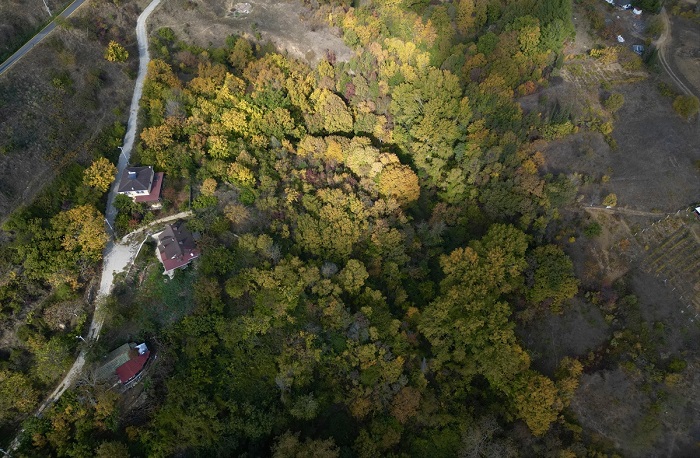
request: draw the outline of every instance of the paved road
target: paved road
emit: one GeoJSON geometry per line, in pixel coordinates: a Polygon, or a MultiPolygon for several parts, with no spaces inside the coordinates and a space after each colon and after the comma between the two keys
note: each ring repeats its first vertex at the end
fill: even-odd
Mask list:
{"type": "MultiPolygon", "coordinates": [[[[4,74],[7,70],[45,38],[48,34],[52,32],[56,26],[55,19],[50,23],[4,62],[0,66],[0,75],[4,74]]],[[[79,7],[83,4],[85,0],[76,0],[57,16],[65,19],[69,16],[79,7]]]]}

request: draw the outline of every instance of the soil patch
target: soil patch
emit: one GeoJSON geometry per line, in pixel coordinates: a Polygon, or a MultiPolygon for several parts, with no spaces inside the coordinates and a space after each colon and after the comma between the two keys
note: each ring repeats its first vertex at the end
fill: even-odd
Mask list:
{"type": "Polygon", "coordinates": [[[207,48],[223,46],[227,37],[234,34],[259,43],[271,42],[281,51],[286,52],[292,57],[304,60],[313,65],[329,54],[333,54],[338,61],[348,61],[354,53],[343,42],[337,30],[333,30],[315,17],[312,10],[297,1],[261,0],[252,0],[245,2],[229,1],[202,0],[196,3],[188,0],[173,0],[164,3],[151,20],[151,28],[171,27],[182,40],[207,48]]]}
{"type": "Polygon", "coordinates": [[[580,357],[593,350],[606,341],[609,336],[609,328],[599,308],[579,298],[574,298],[562,314],[545,313],[517,331],[520,338],[532,355],[534,367],[548,375],[553,376],[557,366],[563,357],[580,357]]]}
{"type": "Polygon", "coordinates": [[[668,63],[677,76],[684,79],[684,81],[689,88],[696,96],[700,96],[700,28],[697,23],[689,19],[678,17],[672,17],[671,35],[672,41],[666,49],[666,55],[668,63]]]}

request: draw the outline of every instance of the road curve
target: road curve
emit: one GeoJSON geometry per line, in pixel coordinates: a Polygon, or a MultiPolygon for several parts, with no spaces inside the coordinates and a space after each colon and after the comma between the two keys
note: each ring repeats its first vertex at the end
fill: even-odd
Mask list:
{"type": "MultiPolygon", "coordinates": [[[[106,221],[112,228],[117,211],[113,204],[120,178],[128,162],[134,142],[137,127],[139,102],[141,97],[149,61],[148,44],[146,29],[146,21],[155,8],[160,4],[161,0],[153,0],[141,14],[138,18],[136,30],[139,52],[139,71],[135,86],[131,104],[129,120],[122,153],[119,158],[118,173],[109,194],[106,215],[106,221]]],[[[95,309],[87,337],[91,341],[97,340],[104,320],[103,299],[109,295],[113,285],[114,273],[123,271],[134,260],[142,243],[120,244],[110,240],[103,253],[103,268],[99,291],[95,300],[95,309]]],[[[66,390],[75,383],[82,371],[85,362],[86,350],[83,349],[66,375],[54,391],[39,407],[37,415],[41,414],[45,408],[57,401],[66,390]]],[[[14,451],[19,445],[19,434],[10,445],[10,451],[14,451]]],[[[184,216],[179,214],[164,218],[161,221],[184,216]]],[[[79,0],[80,5],[85,0],[79,0]]]]}
{"type": "MultiPolygon", "coordinates": [[[[56,25],[55,18],[51,22],[13,54],[4,62],[0,66],[0,76],[8,70],[19,60],[39,43],[50,33],[55,29],[56,25]]],[[[83,4],[85,0],[75,0],[61,13],[56,18],[66,18],[72,14],[75,10],[83,4]]]]}
{"type": "Polygon", "coordinates": [[[694,94],[692,90],[687,87],[681,79],[677,76],[668,63],[666,59],[666,49],[672,40],[671,29],[671,22],[665,9],[665,7],[662,7],[660,15],[664,23],[665,29],[657,41],[656,44],[658,51],[659,60],[662,66],[674,82],[681,90],[686,95],[693,95],[700,96],[700,94],[694,94]]]}

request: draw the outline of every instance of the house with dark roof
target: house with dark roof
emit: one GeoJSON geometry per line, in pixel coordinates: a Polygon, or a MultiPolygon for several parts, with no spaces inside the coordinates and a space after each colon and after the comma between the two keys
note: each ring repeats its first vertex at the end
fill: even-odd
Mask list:
{"type": "Polygon", "coordinates": [[[143,369],[150,356],[150,351],[145,343],[140,344],[130,343],[126,343],[111,352],[106,356],[102,365],[96,370],[95,375],[98,380],[108,380],[116,375],[122,384],[126,384],[134,379],[143,369]]]}
{"type": "Polygon", "coordinates": [[[179,220],[172,224],[167,224],[162,232],[154,235],[154,237],[157,241],[157,255],[164,268],[164,274],[172,275],[175,269],[181,268],[185,266],[200,255],[200,250],[197,248],[194,237],[190,231],[186,228],[184,220],[179,220]]]}
{"type": "Polygon", "coordinates": [[[136,202],[148,203],[153,207],[159,207],[160,195],[163,181],[164,173],[160,172],[155,173],[152,166],[141,166],[139,167],[127,167],[124,171],[121,178],[118,189],[118,193],[130,197],[136,202]]]}

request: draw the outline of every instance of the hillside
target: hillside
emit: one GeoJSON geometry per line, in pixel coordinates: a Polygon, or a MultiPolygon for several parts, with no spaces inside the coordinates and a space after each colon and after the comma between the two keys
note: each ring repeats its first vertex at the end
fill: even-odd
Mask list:
{"type": "MultiPolygon", "coordinates": [[[[0,430],[7,438],[17,433],[17,454],[29,456],[313,456],[341,457],[694,456],[700,442],[697,391],[699,360],[700,225],[691,209],[700,174],[692,154],[699,148],[697,100],[678,91],[653,46],[668,23],[651,12],[660,5],[647,0],[643,16],[594,0],[541,2],[533,0],[384,1],[240,2],[169,0],[153,12],[149,33],[151,60],[140,103],[138,140],[130,162],[164,173],[157,205],[118,195],[113,228],[104,225],[105,191],[109,190],[136,56],[131,35],[137,4],[95,3],[45,46],[42,63],[62,62],[45,83],[10,75],[3,100],[25,110],[11,119],[5,159],[59,178],[24,194],[20,167],[6,196],[6,208],[27,202],[5,220],[0,248],[0,430]],[[149,346],[142,372],[132,381],[119,380],[104,356],[143,342],[149,346]],[[116,274],[112,294],[95,304],[95,286],[106,255],[124,253],[125,272],[116,274]],[[84,371],[40,416],[32,415],[80,351],[84,371]],[[106,317],[99,336],[88,332],[95,307],[106,317]],[[125,63],[107,62],[103,56],[109,41],[115,55],[131,54],[125,63]],[[30,123],[50,135],[29,137],[21,127],[30,123]],[[153,221],[179,213],[177,229],[153,221]],[[639,55],[629,46],[639,41],[649,47],[639,55]],[[58,136],[73,117],[83,120],[58,136]],[[87,94],[99,101],[90,109],[87,94]]],[[[687,21],[697,19],[687,1],[672,10],[687,21]]],[[[674,68],[685,69],[683,53],[671,56],[674,68]]]]}

